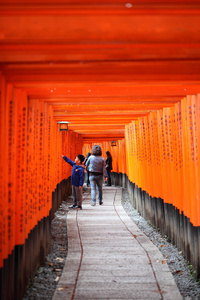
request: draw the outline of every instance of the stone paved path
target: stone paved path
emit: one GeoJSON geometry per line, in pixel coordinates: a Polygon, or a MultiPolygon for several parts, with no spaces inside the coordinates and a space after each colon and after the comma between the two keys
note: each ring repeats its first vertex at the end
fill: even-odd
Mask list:
{"type": "Polygon", "coordinates": [[[86,193],[82,211],[71,210],[68,216],[68,254],[64,270],[54,295],[53,300],[71,299],[80,300],[90,299],[94,300],[117,299],[149,299],[147,300],[165,299],[178,300],[182,298],[176,285],[172,275],[161,253],[130,219],[124,210],[121,204],[121,200],[122,192],[121,188],[110,187],[104,188],[103,194],[104,202],[102,206],[97,205],[93,207],[89,204],[91,203],[90,190],[86,193]]]}

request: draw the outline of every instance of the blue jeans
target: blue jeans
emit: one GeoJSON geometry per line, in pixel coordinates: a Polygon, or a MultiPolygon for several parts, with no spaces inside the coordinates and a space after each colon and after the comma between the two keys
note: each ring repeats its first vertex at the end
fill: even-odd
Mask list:
{"type": "Polygon", "coordinates": [[[111,177],[111,173],[110,169],[106,169],[108,178],[109,180],[111,177]]]}
{"type": "Polygon", "coordinates": [[[89,180],[90,180],[91,190],[92,202],[95,203],[96,203],[96,188],[97,186],[98,195],[98,199],[100,204],[102,201],[102,190],[103,180],[103,176],[101,175],[90,175],[89,180]]]}
{"type": "Polygon", "coordinates": [[[91,184],[90,183],[89,178],[89,171],[87,169],[87,185],[91,184]]]}

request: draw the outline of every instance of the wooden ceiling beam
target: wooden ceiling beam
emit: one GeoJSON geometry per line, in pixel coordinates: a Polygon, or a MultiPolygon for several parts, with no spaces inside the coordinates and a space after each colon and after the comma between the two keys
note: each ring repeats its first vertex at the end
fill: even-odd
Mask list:
{"type": "Polygon", "coordinates": [[[49,43],[45,44],[7,44],[2,44],[0,47],[0,62],[7,63],[11,62],[15,63],[36,62],[34,63],[43,62],[49,63],[52,62],[65,62],[76,61],[80,62],[89,61],[104,61],[108,60],[112,61],[123,60],[132,60],[134,61],[141,60],[145,61],[150,60],[154,61],[159,60],[185,60],[189,59],[198,60],[200,59],[200,43],[146,43],[127,43],[104,43],[100,44],[96,43],[90,44],[53,44],[49,43]]]}
{"type": "Polygon", "coordinates": [[[112,132],[111,134],[107,134],[106,132],[102,133],[97,135],[93,133],[91,134],[82,134],[82,136],[85,143],[86,141],[86,140],[91,142],[96,141],[102,140],[103,141],[108,140],[112,141],[114,139],[120,139],[124,138],[124,133],[118,133],[112,132]]]}
{"type": "MultiPolygon", "coordinates": [[[[154,82],[165,81],[173,83],[175,82],[200,81],[200,60],[186,60],[182,61],[177,60],[175,61],[125,61],[99,62],[71,63],[65,64],[67,63],[33,64],[12,64],[0,65],[1,68],[8,80],[20,85],[20,82],[58,82],[65,83],[86,81],[89,82],[98,82],[103,80],[106,82],[154,82]]],[[[63,97],[69,95],[67,85],[66,87],[66,91],[63,95],[63,97]]],[[[49,96],[52,97],[51,93],[49,90],[49,96]]]]}
{"type": "Polygon", "coordinates": [[[0,9],[0,69],[5,78],[6,82],[13,84],[14,88],[23,90],[27,95],[29,99],[38,99],[52,106],[55,122],[65,120],[71,122],[69,128],[83,136],[84,142],[102,141],[123,138],[125,125],[142,116],[147,116],[149,112],[170,106],[189,94],[196,94],[200,92],[200,5],[199,0],[143,0],[136,0],[128,5],[126,0],[102,0],[98,2],[94,0],[47,0],[17,0],[1,0],[0,9]]]}
{"type": "Polygon", "coordinates": [[[146,114],[146,110],[135,110],[137,111],[131,110],[133,111],[126,111],[122,112],[116,111],[100,111],[102,112],[95,111],[88,113],[89,112],[84,112],[80,113],[79,111],[75,111],[72,113],[58,113],[54,112],[54,116],[59,117],[71,117],[73,116],[77,118],[82,118],[84,119],[93,117],[94,118],[100,118],[112,115],[117,117],[118,116],[122,117],[125,116],[131,116],[143,114],[146,114]]]}
{"type": "MultiPolygon", "coordinates": [[[[88,10],[75,8],[77,9],[71,10],[67,9],[58,11],[48,9],[41,11],[32,9],[28,10],[22,9],[21,12],[18,10],[0,10],[0,20],[1,28],[0,43],[4,45],[15,44],[59,44],[70,44],[76,43],[85,44],[116,43],[116,41],[121,44],[127,43],[142,44],[142,43],[151,44],[158,44],[167,43],[174,44],[178,43],[183,44],[200,44],[200,9],[187,10],[168,10],[165,8],[162,10],[139,10],[135,9],[131,10],[124,9],[120,10],[105,9],[101,10],[97,9],[92,9],[88,10]]],[[[126,60],[125,52],[122,60],[126,60]]],[[[94,59],[91,52],[90,59],[94,59]]]]}
{"type": "Polygon", "coordinates": [[[108,114],[104,116],[102,115],[101,117],[96,115],[88,115],[86,116],[82,115],[82,117],[75,115],[77,116],[72,117],[68,115],[68,116],[63,117],[58,116],[53,118],[57,121],[67,121],[77,123],[86,121],[84,122],[102,122],[102,119],[105,123],[109,120],[112,120],[116,122],[120,122],[123,121],[130,122],[134,117],[134,119],[148,114],[148,112],[144,112],[142,113],[137,113],[133,114],[125,115],[108,114]]]}
{"type": "MultiPolygon", "coordinates": [[[[160,5],[158,6],[175,5],[183,6],[185,5],[190,6],[199,4],[199,0],[165,0],[161,2],[160,0],[134,0],[133,7],[137,6],[160,5]]],[[[127,4],[127,0],[102,0],[98,2],[96,2],[93,0],[73,0],[73,5],[93,5],[97,6],[98,4],[101,5],[108,5],[106,6],[116,5],[124,6],[127,4]]],[[[1,5],[9,6],[12,5],[18,5],[16,6],[27,5],[25,6],[35,5],[46,6],[46,0],[1,0],[1,5]]],[[[72,0],[48,0],[48,5],[72,5],[72,0]]]]}
{"type": "MultiPolygon", "coordinates": [[[[89,105],[85,104],[79,105],[77,104],[73,105],[69,104],[61,105],[54,104],[54,105],[51,104],[55,113],[64,113],[62,112],[68,113],[73,112],[77,110],[80,112],[91,112],[95,111],[99,112],[103,111],[120,111],[118,112],[125,111],[131,111],[145,108],[145,109],[163,106],[163,101],[159,101],[155,102],[151,101],[153,102],[145,102],[143,103],[139,102],[123,104],[99,104],[89,105]]],[[[167,106],[175,104],[174,103],[174,101],[166,101],[165,103],[167,106]]]]}
{"type": "MultiPolygon", "coordinates": [[[[147,97],[143,96],[133,97],[135,96],[117,97],[96,97],[90,98],[82,97],[66,98],[60,99],[62,98],[43,99],[39,98],[40,100],[45,102],[51,105],[56,110],[56,107],[65,105],[66,108],[70,106],[78,105],[82,107],[82,106],[93,107],[98,103],[101,103],[102,106],[107,106],[109,102],[114,107],[123,104],[124,107],[128,106],[134,108],[135,105],[142,105],[140,106],[153,105],[160,104],[164,106],[165,104],[168,105],[179,102],[185,95],[183,94],[184,95],[168,96],[162,96],[160,95],[156,96],[156,95],[152,97],[152,96],[147,97]]],[[[32,97],[28,98],[31,99],[32,97]]]]}

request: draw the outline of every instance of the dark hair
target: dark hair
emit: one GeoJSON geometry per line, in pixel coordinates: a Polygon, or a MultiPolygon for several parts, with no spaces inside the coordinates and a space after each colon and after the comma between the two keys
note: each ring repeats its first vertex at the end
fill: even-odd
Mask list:
{"type": "Polygon", "coordinates": [[[106,151],[106,155],[109,157],[111,157],[111,153],[108,151],[106,151]]]}
{"type": "Polygon", "coordinates": [[[77,157],[80,161],[82,164],[85,158],[84,155],[80,154],[78,154],[77,157]]]}
{"type": "Polygon", "coordinates": [[[88,160],[91,155],[91,154],[92,153],[88,152],[84,160],[84,164],[86,164],[88,160]]]}
{"type": "Polygon", "coordinates": [[[94,145],[92,149],[91,154],[95,156],[101,156],[102,155],[102,151],[100,146],[98,145],[94,145]]]}
{"type": "Polygon", "coordinates": [[[86,160],[87,159],[91,156],[91,153],[89,151],[86,156],[86,160]]]}

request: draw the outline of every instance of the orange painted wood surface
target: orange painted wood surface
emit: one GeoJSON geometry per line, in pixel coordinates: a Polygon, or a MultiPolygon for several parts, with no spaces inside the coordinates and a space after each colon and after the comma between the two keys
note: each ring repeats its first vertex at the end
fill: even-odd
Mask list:
{"type": "Polygon", "coordinates": [[[38,222],[49,215],[52,203],[52,193],[55,189],[58,183],[70,176],[71,170],[69,166],[62,161],[61,154],[67,155],[74,160],[77,154],[82,152],[82,136],[71,131],[64,133],[59,132],[58,123],[54,120],[52,106],[38,100],[28,99],[26,93],[20,89],[16,89],[10,84],[5,84],[5,79],[1,75],[1,99],[0,103],[1,123],[0,137],[1,139],[1,173],[0,190],[1,194],[0,209],[0,267],[3,267],[3,260],[7,258],[12,252],[15,245],[23,245],[32,229],[36,226],[38,222]]]}
{"type": "Polygon", "coordinates": [[[104,156],[106,150],[112,151],[113,159],[113,171],[126,173],[130,180],[154,197],[162,197],[166,203],[171,203],[188,217],[194,226],[200,226],[200,207],[199,203],[200,189],[199,159],[200,145],[200,98],[200,4],[198,0],[136,1],[128,5],[124,0],[81,1],[53,0],[46,1],[42,0],[1,0],[0,7],[0,137],[1,142],[0,171],[0,267],[16,245],[22,244],[38,221],[49,214],[51,207],[51,194],[59,182],[70,176],[70,167],[59,158],[62,153],[73,159],[83,151],[85,155],[95,142],[102,146],[104,156]],[[57,121],[70,121],[69,133],[59,133],[57,121]],[[117,147],[111,148],[110,141],[117,140],[117,147]]]}
{"type": "Polygon", "coordinates": [[[150,113],[147,117],[141,118],[126,126],[126,134],[125,134],[127,154],[127,168],[126,172],[130,180],[149,194],[150,196],[164,199],[165,202],[171,204],[190,219],[191,223],[195,226],[200,226],[199,203],[199,180],[200,176],[199,161],[199,129],[200,113],[199,106],[199,95],[195,96],[187,96],[178,104],[173,107],[160,110],[156,113],[150,113]]]}

